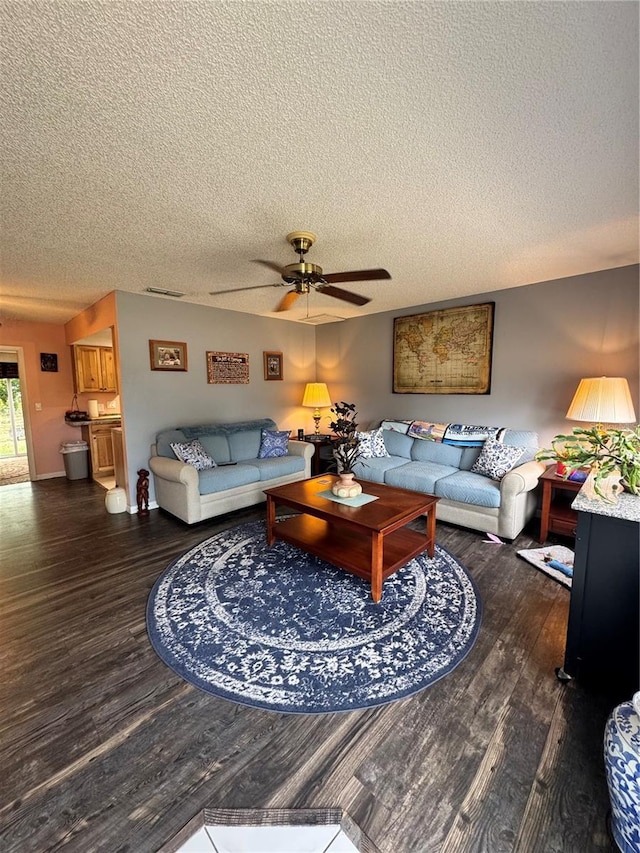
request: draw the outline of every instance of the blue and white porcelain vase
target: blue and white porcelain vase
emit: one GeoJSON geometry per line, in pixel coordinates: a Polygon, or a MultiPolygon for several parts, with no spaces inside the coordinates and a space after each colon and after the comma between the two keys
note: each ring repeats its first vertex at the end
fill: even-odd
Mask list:
{"type": "Polygon", "coordinates": [[[618,705],[612,712],[605,727],[604,754],[607,782],[611,807],[611,830],[616,843],[622,853],[640,853],[640,691],[634,695],[633,700],[618,705]]]}

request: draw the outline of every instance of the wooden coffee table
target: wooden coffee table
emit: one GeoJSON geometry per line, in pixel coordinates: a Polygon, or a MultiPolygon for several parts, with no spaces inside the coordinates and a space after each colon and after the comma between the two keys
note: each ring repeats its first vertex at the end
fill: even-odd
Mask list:
{"type": "Polygon", "coordinates": [[[271,547],[276,539],[285,541],[370,581],[372,598],[376,603],[381,600],[383,580],[420,553],[427,551],[430,557],[434,556],[436,529],[435,509],[438,497],[370,482],[362,483],[364,494],[374,495],[377,499],[361,506],[352,506],[319,496],[338,479],[336,475],[325,474],[313,478],[264,490],[267,497],[267,544],[271,547]],[[405,527],[408,523],[424,513],[426,517],[425,533],[405,527]],[[287,518],[276,519],[277,506],[286,506],[300,513],[287,518]]]}

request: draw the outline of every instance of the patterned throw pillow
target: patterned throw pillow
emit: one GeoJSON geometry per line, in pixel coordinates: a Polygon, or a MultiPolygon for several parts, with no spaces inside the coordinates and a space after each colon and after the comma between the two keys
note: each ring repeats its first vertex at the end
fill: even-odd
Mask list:
{"type": "Polygon", "coordinates": [[[216,462],[209,454],[198,439],[184,443],[171,443],[170,445],[174,453],[179,460],[185,463],[192,465],[196,470],[201,471],[210,469],[216,467],[216,462]]]}
{"type": "Polygon", "coordinates": [[[276,431],[261,429],[261,442],[258,455],[258,458],[271,458],[285,456],[288,452],[288,443],[291,431],[290,430],[282,431],[276,431]]]}
{"type": "Polygon", "coordinates": [[[386,448],[382,432],[382,428],[370,431],[356,432],[356,437],[358,441],[359,458],[373,458],[388,457],[389,455],[386,448]]]}
{"type": "Polygon", "coordinates": [[[509,471],[513,469],[518,461],[523,455],[526,448],[507,445],[488,437],[485,442],[478,458],[471,468],[471,472],[483,475],[497,481],[501,480],[509,471]]]}

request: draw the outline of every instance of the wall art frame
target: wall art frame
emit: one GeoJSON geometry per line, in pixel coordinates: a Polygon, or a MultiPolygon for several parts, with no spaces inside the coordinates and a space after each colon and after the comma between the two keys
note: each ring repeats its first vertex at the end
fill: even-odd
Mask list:
{"type": "Polygon", "coordinates": [[[182,342],[159,340],[150,340],[149,341],[150,362],[151,370],[187,372],[188,368],[187,343],[182,342]]]}
{"type": "Polygon", "coordinates": [[[58,372],[58,357],[57,353],[40,353],[40,363],[42,372],[58,372]]]}
{"type": "Polygon", "coordinates": [[[267,381],[274,381],[283,380],[283,353],[274,351],[263,351],[264,367],[264,379],[267,381]]]}
{"type": "Polygon", "coordinates": [[[483,395],[490,394],[495,302],[443,309],[424,313],[394,318],[393,359],[393,393],[416,394],[470,394],[483,395]]]}
{"type": "Polygon", "coordinates": [[[244,353],[213,351],[206,351],[207,365],[207,384],[249,384],[249,353],[244,353]]]}

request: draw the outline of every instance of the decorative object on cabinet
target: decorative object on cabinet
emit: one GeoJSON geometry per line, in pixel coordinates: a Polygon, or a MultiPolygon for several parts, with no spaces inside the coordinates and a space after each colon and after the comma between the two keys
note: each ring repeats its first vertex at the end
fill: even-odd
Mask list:
{"type": "Polygon", "coordinates": [[[40,353],[41,372],[58,372],[58,357],[56,353],[40,353]]]}
{"type": "Polygon", "coordinates": [[[283,356],[282,352],[265,351],[263,354],[264,362],[264,379],[268,381],[275,380],[283,380],[283,356]]]}
{"type": "Polygon", "coordinates": [[[490,394],[492,346],[495,302],[438,310],[394,319],[393,362],[393,392],[420,394],[490,394]]]}
{"type": "Polygon", "coordinates": [[[317,436],[321,435],[319,426],[321,417],[320,408],[330,407],[332,403],[326,383],[316,383],[306,383],[302,402],[302,406],[314,409],[313,417],[315,424],[314,434],[317,436]]]}
{"type": "Polygon", "coordinates": [[[207,363],[207,384],[249,384],[249,355],[245,353],[210,351],[206,351],[207,363]]]}
{"type": "Polygon", "coordinates": [[[185,372],[188,370],[187,349],[187,344],[183,342],[178,342],[158,340],[149,340],[151,370],[181,371],[185,372]]]}

